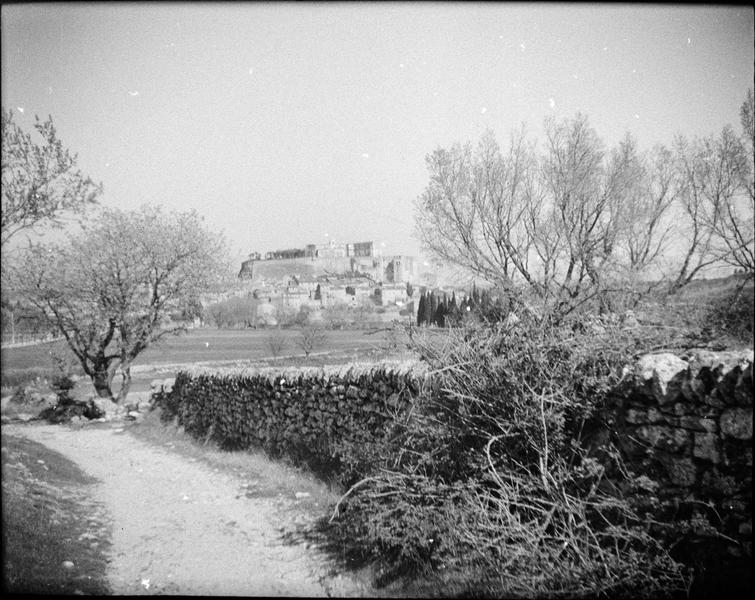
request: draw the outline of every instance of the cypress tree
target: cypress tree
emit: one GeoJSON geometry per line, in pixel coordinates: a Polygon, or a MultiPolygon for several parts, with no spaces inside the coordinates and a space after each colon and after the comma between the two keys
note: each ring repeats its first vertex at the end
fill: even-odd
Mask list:
{"type": "Polygon", "coordinates": [[[459,311],[457,304],[456,305],[455,292],[453,290],[451,300],[449,304],[448,311],[448,318],[449,316],[452,324],[458,324],[459,311]]]}
{"type": "Polygon", "coordinates": [[[437,309],[434,316],[436,324],[440,327],[445,327],[446,325],[445,321],[446,313],[445,303],[446,302],[442,301],[438,303],[437,309]]]}
{"type": "Polygon", "coordinates": [[[426,299],[424,291],[420,297],[418,305],[417,316],[417,325],[420,326],[425,322],[425,313],[426,299]]]}
{"type": "Polygon", "coordinates": [[[428,323],[433,324],[435,323],[435,316],[437,311],[438,299],[436,295],[431,291],[430,294],[430,299],[428,313],[429,311],[428,318],[428,323]]]}

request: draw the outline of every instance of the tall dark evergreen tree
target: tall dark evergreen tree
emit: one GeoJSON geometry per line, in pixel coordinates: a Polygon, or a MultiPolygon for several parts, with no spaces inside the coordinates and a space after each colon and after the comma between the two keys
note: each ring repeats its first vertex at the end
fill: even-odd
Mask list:
{"type": "Polygon", "coordinates": [[[457,305],[454,291],[451,298],[448,308],[447,321],[449,321],[448,325],[454,325],[458,324],[459,320],[459,309],[457,305]]]}
{"type": "Polygon", "coordinates": [[[417,325],[420,326],[425,322],[426,313],[425,309],[427,301],[424,291],[420,297],[418,305],[417,316],[417,325]]]}
{"type": "Polygon", "coordinates": [[[428,324],[435,324],[435,315],[437,310],[438,300],[437,295],[431,291],[429,297],[430,300],[428,310],[428,324]]]}
{"type": "Polygon", "coordinates": [[[440,327],[446,327],[446,315],[447,313],[444,301],[439,301],[434,317],[435,323],[440,327]]]}

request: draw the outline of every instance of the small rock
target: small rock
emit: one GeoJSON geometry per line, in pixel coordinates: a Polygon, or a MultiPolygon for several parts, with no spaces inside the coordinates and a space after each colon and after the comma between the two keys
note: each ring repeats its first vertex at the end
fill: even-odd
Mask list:
{"type": "Polygon", "coordinates": [[[65,569],[69,570],[74,568],[74,563],[71,561],[65,561],[62,563],[62,567],[65,569]]]}
{"type": "Polygon", "coordinates": [[[299,499],[310,497],[310,494],[306,492],[296,492],[295,495],[296,498],[299,499]]]}

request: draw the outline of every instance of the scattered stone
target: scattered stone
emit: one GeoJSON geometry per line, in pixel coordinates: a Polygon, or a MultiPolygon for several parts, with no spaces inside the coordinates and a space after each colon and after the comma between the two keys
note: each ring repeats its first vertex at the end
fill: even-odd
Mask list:
{"type": "Polygon", "coordinates": [[[310,497],[310,494],[306,492],[296,492],[294,496],[298,499],[306,498],[310,497]]]}
{"type": "Polygon", "coordinates": [[[66,560],[68,561],[63,561],[62,566],[65,569],[69,570],[74,568],[74,563],[71,561],[66,560]]]}

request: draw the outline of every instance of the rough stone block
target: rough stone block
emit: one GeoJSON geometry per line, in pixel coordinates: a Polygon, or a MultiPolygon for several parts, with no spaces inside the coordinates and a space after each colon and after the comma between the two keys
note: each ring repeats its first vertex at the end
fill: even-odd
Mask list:
{"type": "MultiPolygon", "coordinates": [[[[702,403],[713,388],[715,384],[715,380],[706,383],[706,379],[699,375],[696,377],[685,377],[681,383],[681,392],[684,398],[690,402],[697,403],[702,403]]],[[[707,372],[711,372],[709,368],[707,372]]]]}
{"type": "Polygon", "coordinates": [[[648,422],[655,424],[665,422],[666,419],[661,411],[654,407],[650,407],[647,412],[647,416],[648,422]]]}
{"type": "Polygon", "coordinates": [[[673,452],[678,452],[683,450],[690,445],[690,437],[689,433],[681,429],[674,429],[669,427],[653,425],[639,427],[636,433],[637,437],[644,441],[652,447],[666,451],[673,452]]]}
{"type": "Polygon", "coordinates": [[[694,433],[694,438],[693,455],[698,458],[710,461],[715,464],[719,464],[721,459],[720,446],[720,442],[717,435],[710,433],[694,433]]]}
{"type": "Polygon", "coordinates": [[[708,489],[706,494],[724,498],[730,497],[736,495],[739,490],[741,484],[738,484],[735,478],[731,476],[722,474],[718,469],[713,468],[703,474],[701,481],[703,486],[708,489]]]}
{"type": "Polygon", "coordinates": [[[738,528],[738,533],[743,536],[752,536],[752,520],[750,520],[740,524],[738,528]]]}
{"type": "Polygon", "coordinates": [[[649,382],[654,398],[662,405],[676,400],[681,394],[682,383],[689,367],[688,363],[672,353],[646,354],[637,361],[636,373],[642,381],[649,382]]]}
{"type": "Polygon", "coordinates": [[[730,408],[723,411],[719,422],[722,433],[731,437],[742,440],[751,440],[753,436],[753,408],[730,408]]]}
{"type": "Polygon", "coordinates": [[[679,418],[679,426],[685,429],[696,431],[712,433],[718,433],[718,425],[715,420],[696,416],[684,416],[679,418]]]}
{"type": "Polygon", "coordinates": [[[661,461],[665,469],[672,484],[685,487],[690,487],[696,484],[697,477],[697,468],[693,460],[687,457],[683,458],[667,455],[661,461]]]}
{"type": "Polygon", "coordinates": [[[627,423],[639,425],[648,423],[648,419],[646,411],[631,408],[626,411],[625,419],[627,423]]]}
{"type": "Polygon", "coordinates": [[[753,402],[753,365],[751,361],[743,371],[734,389],[734,397],[736,402],[741,405],[748,406],[752,406],[753,402]]]}
{"type": "Polygon", "coordinates": [[[737,400],[735,392],[744,370],[740,365],[736,365],[728,370],[718,382],[715,390],[713,394],[726,405],[736,404],[737,400]]]}

